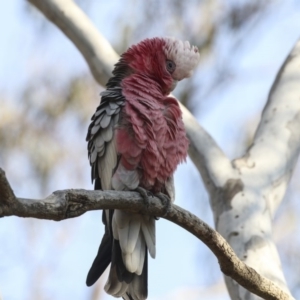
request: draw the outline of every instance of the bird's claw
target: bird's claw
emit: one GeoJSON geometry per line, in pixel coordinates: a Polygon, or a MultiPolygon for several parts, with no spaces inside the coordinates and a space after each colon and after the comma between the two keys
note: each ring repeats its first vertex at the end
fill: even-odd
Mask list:
{"type": "MultiPolygon", "coordinates": [[[[143,199],[144,203],[147,208],[149,208],[150,202],[149,197],[151,197],[155,196],[160,199],[161,202],[164,207],[164,212],[163,216],[164,216],[169,213],[169,212],[171,208],[171,201],[169,197],[165,194],[160,192],[160,193],[154,195],[153,193],[141,187],[137,187],[135,190],[138,192],[139,192],[143,199]]],[[[159,220],[159,217],[153,217],[157,220],[159,220]]]]}
{"type": "Polygon", "coordinates": [[[151,196],[153,196],[153,194],[149,191],[143,188],[139,187],[138,186],[135,190],[138,192],[139,192],[143,199],[144,203],[148,209],[150,203],[149,198],[151,196]]]}
{"type": "Polygon", "coordinates": [[[156,197],[160,199],[161,202],[164,207],[165,210],[163,216],[167,215],[171,209],[171,200],[166,194],[162,193],[159,193],[155,195],[156,197]]]}

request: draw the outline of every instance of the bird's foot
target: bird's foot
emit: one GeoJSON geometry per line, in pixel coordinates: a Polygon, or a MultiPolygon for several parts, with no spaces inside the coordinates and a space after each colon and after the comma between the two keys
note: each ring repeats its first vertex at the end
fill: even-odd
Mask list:
{"type": "Polygon", "coordinates": [[[134,190],[138,192],[139,192],[143,199],[144,203],[148,209],[150,202],[149,197],[153,197],[153,194],[149,191],[141,187],[138,187],[134,190]]]}
{"type": "Polygon", "coordinates": [[[159,192],[161,193],[155,194],[156,197],[160,199],[161,202],[164,207],[164,212],[163,216],[164,216],[169,213],[169,212],[171,209],[171,200],[166,194],[159,192]]]}
{"type": "MultiPolygon", "coordinates": [[[[149,197],[151,197],[155,196],[160,199],[161,202],[164,207],[164,212],[163,216],[164,216],[170,211],[171,207],[171,200],[166,194],[162,193],[161,192],[154,195],[153,193],[141,187],[138,187],[134,190],[138,192],[139,192],[143,199],[144,203],[148,209],[150,202],[149,197]]],[[[159,217],[153,217],[157,220],[159,220],[159,217]]]]}

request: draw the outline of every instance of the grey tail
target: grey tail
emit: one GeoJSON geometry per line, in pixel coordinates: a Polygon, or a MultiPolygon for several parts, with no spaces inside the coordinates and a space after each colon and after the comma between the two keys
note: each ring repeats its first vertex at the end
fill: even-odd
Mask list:
{"type": "MultiPolygon", "coordinates": [[[[96,256],[88,273],[86,281],[86,285],[89,286],[93,285],[100,277],[109,265],[111,263],[110,280],[117,282],[125,282],[128,286],[126,293],[121,296],[125,300],[143,300],[147,299],[148,291],[148,250],[145,246],[145,257],[143,269],[141,275],[130,273],[126,268],[123,261],[122,256],[121,248],[118,240],[113,239],[111,223],[114,211],[109,209],[109,220],[107,220],[105,210],[102,214],[102,220],[105,226],[105,232],[100,245],[96,256]]],[[[97,177],[95,181],[95,189],[101,189],[101,184],[97,177]]]]}
{"type": "MultiPolygon", "coordinates": [[[[112,242],[111,227],[108,223],[106,219],[106,215],[105,211],[103,211],[102,216],[102,222],[104,223],[105,227],[105,232],[98,250],[98,252],[88,273],[86,281],[86,285],[89,286],[93,285],[100,277],[103,273],[111,261],[112,247],[112,242]]],[[[101,189],[101,184],[99,179],[97,178],[95,181],[95,190],[97,190],[101,189]]],[[[112,209],[109,213],[111,217],[113,213],[112,209]]]]}
{"type": "Polygon", "coordinates": [[[143,300],[147,299],[148,293],[148,250],[146,246],[145,252],[146,250],[144,264],[142,274],[140,275],[133,274],[132,280],[129,284],[129,287],[126,293],[126,296],[122,296],[124,300],[143,300]]]}
{"type": "Polygon", "coordinates": [[[125,300],[143,300],[147,299],[148,289],[148,251],[149,250],[145,249],[145,259],[141,276],[128,271],[125,266],[122,257],[122,253],[118,239],[113,241],[112,259],[110,271],[108,281],[108,287],[105,289],[107,293],[112,295],[115,297],[121,297],[125,300]],[[122,284],[120,287],[120,282],[122,284]],[[119,291],[116,293],[114,292],[119,291]]]}
{"type": "Polygon", "coordinates": [[[103,237],[96,257],[88,273],[86,281],[86,285],[89,286],[93,285],[100,277],[103,273],[111,261],[111,246],[110,237],[107,231],[106,231],[103,237]]]}

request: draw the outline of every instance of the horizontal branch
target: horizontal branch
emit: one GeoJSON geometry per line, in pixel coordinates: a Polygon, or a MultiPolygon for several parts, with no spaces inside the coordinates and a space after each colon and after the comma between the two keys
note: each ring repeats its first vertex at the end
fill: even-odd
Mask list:
{"type": "Polygon", "coordinates": [[[142,214],[162,217],[180,226],[190,232],[208,246],[219,260],[220,267],[224,274],[231,277],[241,285],[250,291],[265,299],[280,300],[292,299],[289,295],[284,292],[272,282],[258,274],[255,270],[243,263],[236,255],[230,246],[223,237],[204,222],[191,213],[176,205],[172,205],[170,210],[165,215],[165,209],[158,198],[154,197],[150,198],[149,206],[145,206],[142,198],[139,193],[135,192],[105,191],[90,191],[79,189],[57,191],[43,200],[16,198],[5,176],[4,171],[0,169],[0,217],[8,216],[31,217],[41,219],[48,219],[58,221],[79,216],[86,212],[91,210],[108,209],[119,209],[142,214]]]}

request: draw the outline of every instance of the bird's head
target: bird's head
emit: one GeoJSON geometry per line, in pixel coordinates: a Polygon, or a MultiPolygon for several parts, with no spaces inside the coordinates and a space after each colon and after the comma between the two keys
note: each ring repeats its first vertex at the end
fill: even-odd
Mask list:
{"type": "Polygon", "coordinates": [[[175,88],[177,82],[192,75],[193,70],[199,62],[200,55],[197,47],[191,46],[188,41],[183,42],[172,38],[153,38],[149,39],[146,39],[128,49],[122,56],[125,63],[129,66],[133,73],[137,73],[149,77],[157,82],[161,86],[163,93],[168,94],[175,88]]]}

